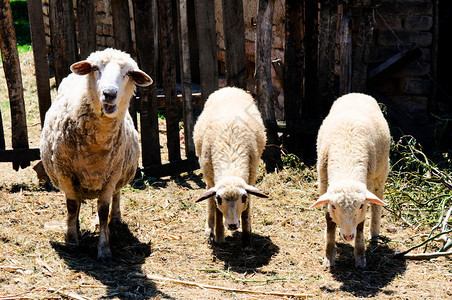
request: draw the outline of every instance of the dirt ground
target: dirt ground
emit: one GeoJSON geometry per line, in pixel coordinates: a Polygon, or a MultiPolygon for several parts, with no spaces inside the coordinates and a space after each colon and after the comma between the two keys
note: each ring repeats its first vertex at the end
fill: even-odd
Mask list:
{"type": "MultiPolygon", "coordinates": [[[[308,168],[303,171],[287,168],[277,173],[265,174],[262,167],[258,187],[270,195],[269,199],[253,198],[252,229],[253,250],[248,252],[241,251],[240,233],[229,234],[225,245],[211,246],[204,235],[205,203],[194,203],[194,199],[204,191],[202,176],[197,172],[176,178],[167,178],[146,183],[141,189],[125,188],[122,194],[123,227],[111,231],[113,259],[109,265],[96,261],[97,234],[95,201],[84,203],[81,214],[81,226],[83,233],[80,247],[66,248],[64,241],[66,211],[64,195],[58,190],[47,191],[39,187],[37,179],[32,167],[15,172],[8,163],[1,163],[0,168],[0,299],[162,299],[276,299],[306,295],[315,298],[442,299],[452,298],[452,267],[450,258],[440,258],[427,261],[403,261],[392,257],[394,251],[401,251],[419,242],[428,231],[405,228],[386,212],[382,222],[382,237],[376,245],[367,244],[368,267],[364,270],[354,268],[352,245],[338,241],[337,266],[330,270],[322,268],[324,218],[322,210],[308,208],[317,196],[315,171],[308,168]],[[215,286],[210,288],[184,284],[179,281],[195,284],[215,286]],[[284,293],[289,296],[272,296],[267,293],[284,293]],[[224,291],[219,288],[229,288],[237,291],[224,291]],[[242,293],[244,289],[255,293],[242,293]]],[[[367,219],[365,231],[369,236],[367,219]]]]}

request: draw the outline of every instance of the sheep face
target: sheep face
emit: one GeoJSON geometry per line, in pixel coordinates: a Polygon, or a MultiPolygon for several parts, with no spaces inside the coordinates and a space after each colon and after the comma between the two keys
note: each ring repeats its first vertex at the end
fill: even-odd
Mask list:
{"type": "Polygon", "coordinates": [[[232,231],[237,230],[240,226],[240,218],[242,214],[249,206],[249,195],[254,195],[267,198],[268,196],[254,187],[247,184],[241,177],[229,177],[221,180],[212,188],[211,188],[199,198],[196,202],[204,200],[215,195],[215,200],[217,208],[223,215],[226,228],[232,231]]]}
{"type": "Polygon", "coordinates": [[[364,184],[348,182],[339,182],[329,187],[326,193],[321,196],[311,207],[315,207],[322,204],[327,204],[327,209],[332,219],[340,228],[340,235],[345,241],[350,242],[356,237],[358,224],[364,221],[368,202],[380,205],[386,205],[385,203],[367,189],[364,184]]]}
{"type": "Polygon", "coordinates": [[[121,53],[125,58],[108,60],[108,52],[120,52],[112,49],[107,50],[96,52],[88,57],[87,60],[78,62],[71,66],[71,71],[78,75],[85,75],[89,74],[90,78],[94,83],[96,94],[101,110],[101,114],[111,118],[115,118],[119,111],[125,111],[129,104],[130,98],[134,89],[134,85],[147,86],[152,84],[152,80],[147,74],[142,71],[134,64],[126,59],[131,57],[125,53],[121,53]],[[107,51],[107,55],[105,55],[99,60],[99,53],[107,51]]]}

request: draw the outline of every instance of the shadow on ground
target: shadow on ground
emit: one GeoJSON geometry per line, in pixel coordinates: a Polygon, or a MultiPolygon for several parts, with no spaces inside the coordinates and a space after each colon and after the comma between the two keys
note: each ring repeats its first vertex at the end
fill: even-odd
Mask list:
{"type": "Polygon", "coordinates": [[[103,283],[107,287],[107,295],[100,297],[106,299],[118,298],[119,299],[151,299],[157,296],[165,298],[172,298],[157,289],[153,281],[137,275],[142,273],[141,266],[145,261],[145,258],[151,254],[151,243],[142,243],[136,238],[132,234],[126,224],[122,224],[117,227],[111,228],[110,239],[110,243],[113,257],[111,262],[107,263],[103,263],[97,260],[97,249],[98,235],[93,233],[89,233],[82,236],[79,247],[68,247],[64,244],[58,242],[50,241],[51,245],[68,266],[76,272],[82,272],[93,277],[103,283]]]}
{"type": "MultiPolygon", "coordinates": [[[[393,250],[387,246],[388,240],[381,236],[379,241],[371,242],[366,249],[367,267],[363,270],[356,268],[354,262],[353,249],[352,245],[337,243],[337,254],[334,267],[329,270],[336,280],[342,283],[340,290],[350,293],[357,297],[371,297],[375,296],[386,286],[399,276],[405,273],[406,269],[406,261],[393,258],[393,250]]],[[[338,290],[325,287],[320,288],[328,293],[334,293],[338,290]]],[[[392,291],[383,291],[391,297],[392,291]]]]}
{"type": "Polygon", "coordinates": [[[268,265],[272,257],[279,252],[279,247],[273,243],[269,237],[262,236],[255,234],[251,234],[252,242],[252,250],[248,251],[243,251],[241,243],[241,233],[235,232],[232,236],[226,237],[226,242],[221,244],[216,244],[212,245],[213,254],[215,258],[224,262],[224,269],[234,271],[240,273],[248,273],[259,272],[257,269],[263,266],[268,265]]]}

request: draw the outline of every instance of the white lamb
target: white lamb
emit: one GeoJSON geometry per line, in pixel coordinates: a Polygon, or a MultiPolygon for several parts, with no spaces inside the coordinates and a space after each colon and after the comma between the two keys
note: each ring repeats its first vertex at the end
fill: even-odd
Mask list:
{"type": "Polygon", "coordinates": [[[326,204],[326,219],[327,223],[326,234],[325,259],[324,264],[327,268],[333,266],[336,252],[335,245],[336,223],[340,228],[340,234],[344,240],[350,242],[355,238],[354,258],[356,266],[364,268],[367,264],[365,254],[365,245],[363,231],[367,202],[371,202],[371,237],[375,239],[379,234],[382,205],[387,205],[382,201],[385,182],[389,171],[390,132],[386,121],[375,99],[367,95],[358,93],[352,93],[343,96],[335,101],[328,115],[323,122],[319,130],[317,141],[319,188],[320,197],[311,207],[326,204]]]}
{"type": "Polygon", "coordinates": [[[54,185],[65,193],[68,213],[66,243],[70,245],[78,245],[80,232],[79,217],[81,203],[86,199],[98,198],[97,206],[100,226],[98,249],[98,259],[103,260],[111,259],[111,251],[109,245],[109,224],[121,223],[120,200],[120,189],[132,180],[137,169],[140,150],[138,134],[128,111],[129,103],[135,89],[135,85],[146,86],[152,84],[152,79],[145,73],[139,69],[135,61],[126,53],[113,49],[107,49],[102,51],[93,52],[86,60],[75,63],[71,66],[72,73],[61,82],[56,99],[46,114],[40,142],[41,158],[46,171],[54,185]]]}
{"type": "Polygon", "coordinates": [[[240,227],[240,217],[242,224],[242,246],[246,249],[251,248],[250,194],[260,197],[269,197],[254,187],[259,161],[266,143],[266,137],[265,128],[260,114],[251,95],[243,90],[232,87],[226,87],[212,93],[206,101],[205,106],[194,127],[194,141],[202,172],[207,184],[208,189],[196,202],[208,199],[207,212],[206,233],[212,242],[225,242],[223,217],[227,228],[233,232],[240,227]]]}

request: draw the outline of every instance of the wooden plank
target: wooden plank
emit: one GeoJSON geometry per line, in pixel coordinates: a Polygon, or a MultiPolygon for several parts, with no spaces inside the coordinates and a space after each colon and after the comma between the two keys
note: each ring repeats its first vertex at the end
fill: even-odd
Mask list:
{"type": "Polygon", "coordinates": [[[49,74],[49,64],[47,58],[47,54],[42,7],[42,0],[28,0],[28,12],[30,24],[32,42],[33,56],[34,56],[35,72],[39,105],[40,118],[41,122],[41,128],[44,124],[45,114],[50,107],[51,103],[51,98],[49,74]]]}
{"type": "MultiPolygon", "coordinates": [[[[139,96],[140,104],[140,121],[141,135],[142,157],[142,164],[145,168],[149,166],[161,163],[158,122],[157,82],[155,81],[152,85],[147,87],[139,87],[137,91],[139,96]]],[[[137,56],[140,67],[143,71],[150,75],[152,79],[156,80],[155,51],[154,43],[156,39],[154,35],[154,19],[151,17],[156,9],[154,0],[133,0],[133,6],[135,26],[137,56]]]]}
{"type": "MultiPolygon", "coordinates": [[[[130,19],[129,4],[128,0],[111,0],[111,7],[113,23],[113,27],[115,48],[124,51],[128,53],[133,57],[134,56],[133,49],[133,44],[131,36],[131,28],[130,19]]],[[[136,102],[132,99],[129,104],[129,112],[132,118],[136,129],[137,127],[137,111],[136,102]]]]}
{"type": "Polygon", "coordinates": [[[30,165],[29,161],[39,160],[40,158],[40,152],[39,148],[18,148],[14,149],[0,150],[0,162],[13,162],[13,166],[14,164],[18,164],[21,165],[23,169],[24,168],[21,164],[24,162],[28,162],[28,166],[30,165]]]}
{"type": "Polygon", "coordinates": [[[361,8],[363,9],[355,9],[361,14],[354,19],[359,20],[359,28],[357,40],[356,44],[353,50],[352,65],[351,88],[351,92],[359,92],[364,93],[366,92],[367,74],[367,68],[369,55],[373,37],[373,9],[361,8]]]}
{"type": "MultiPolygon", "coordinates": [[[[0,109],[0,150],[4,150],[6,147],[4,135],[3,121],[2,120],[1,107],[0,109]]],[[[1,158],[1,154],[0,156],[1,158]]]]}
{"type": "Polygon", "coordinates": [[[350,93],[351,89],[352,60],[352,21],[351,14],[350,10],[346,9],[341,3],[338,9],[342,12],[340,15],[339,35],[340,51],[340,73],[339,92],[339,96],[345,94],[350,93]]]}
{"type": "Polygon", "coordinates": [[[215,3],[211,0],[195,0],[195,4],[196,24],[198,41],[199,53],[200,80],[201,90],[203,97],[203,104],[210,94],[218,89],[218,72],[217,47],[215,17],[215,3]]]}
{"type": "Polygon", "coordinates": [[[147,167],[142,170],[146,175],[146,176],[159,178],[169,176],[175,176],[185,172],[190,172],[199,169],[199,161],[195,158],[189,158],[191,159],[186,159],[178,161],[161,164],[157,164],[153,165],[147,167]]]}
{"type": "Polygon", "coordinates": [[[223,26],[225,46],[226,80],[228,86],[235,86],[243,89],[247,89],[247,69],[246,67],[247,61],[245,49],[245,33],[244,28],[243,5],[242,0],[222,0],[223,26]]]}
{"type": "Polygon", "coordinates": [[[328,113],[330,108],[334,100],[337,96],[339,84],[338,78],[335,74],[334,67],[335,69],[335,58],[336,42],[338,17],[337,12],[337,5],[333,4],[323,5],[322,3],[319,18],[319,49],[323,49],[319,51],[318,66],[318,105],[320,108],[320,116],[325,117],[328,113]]]}
{"type": "Polygon", "coordinates": [[[94,0],[77,0],[77,17],[78,35],[78,39],[80,50],[80,56],[82,60],[89,56],[89,54],[96,50],[96,32],[95,13],[94,0]]]}
{"type": "MultiPolygon", "coordinates": [[[[17,42],[13,22],[12,12],[9,0],[4,1],[0,1],[0,47],[4,72],[7,84],[10,103],[11,117],[12,145],[13,149],[20,148],[28,148],[28,141],[26,117],[22,81],[20,63],[17,48],[17,42]]],[[[20,167],[25,168],[30,165],[29,160],[14,160],[13,167],[16,171],[20,167]]]]}
{"type": "Polygon", "coordinates": [[[188,27],[187,4],[187,0],[177,0],[177,13],[179,37],[180,53],[180,68],[182,92],[183,104],[184,132],[185,151],[188,158],[196,156],[193,138],[194,121],[193,112],[191,81],[190,55],[190,51],[188,27]]]}
{"type": "Polygon", "coordinates": [[[285,31],[284,76],[284,111],[286,120],[296,120],[301,118],[301,105],[303,93],[303,25],[303,1],[293,0],[287,0],[285,4],[285,14],[286,18],[285,31]]]}
{"type": "Polygon", "coordinates": [[[170,1],[162,0],[157,1],[159,16],[159,41],[161,56],[161,64],[164,90],[165,97],[167,105],[165,118],[167,127],[167,143],[169,159],[170,162],[181,160],[180,147],[179,124],[179,113],[177,107],[176,62],[174,35],[173,27],[172,8],[170,1]]]}
{"type": "Polygon", "coordinates": [[[70,65],[77,61],[78,61],[78,50],[75,33],[74,11],[73,6],[73,0],[49,0],[51,38],[53,62],[54,66],[56,83],[57,87],[58,87],[64,77],[70,74],[70,65]]]}
{"type": "Polygon", "coordinates": [[[256,43],[256,63],[255,67],[256,83],[256,91],[259,109],[266,125],[267,133],[267,145],[263,154],[263,159],[265,162],[267,172],[274,172],[281,163],[280,149],[274,145],[278,145],[278,134],[274,127],[266,124],[276,124],[275,112],[273,102],[273,95],[272,76],[271,72],[272,66],[271,52],[272,38],[272,29],[274,9],[275,0],[259,0],[257,12],[256,43]]]}

